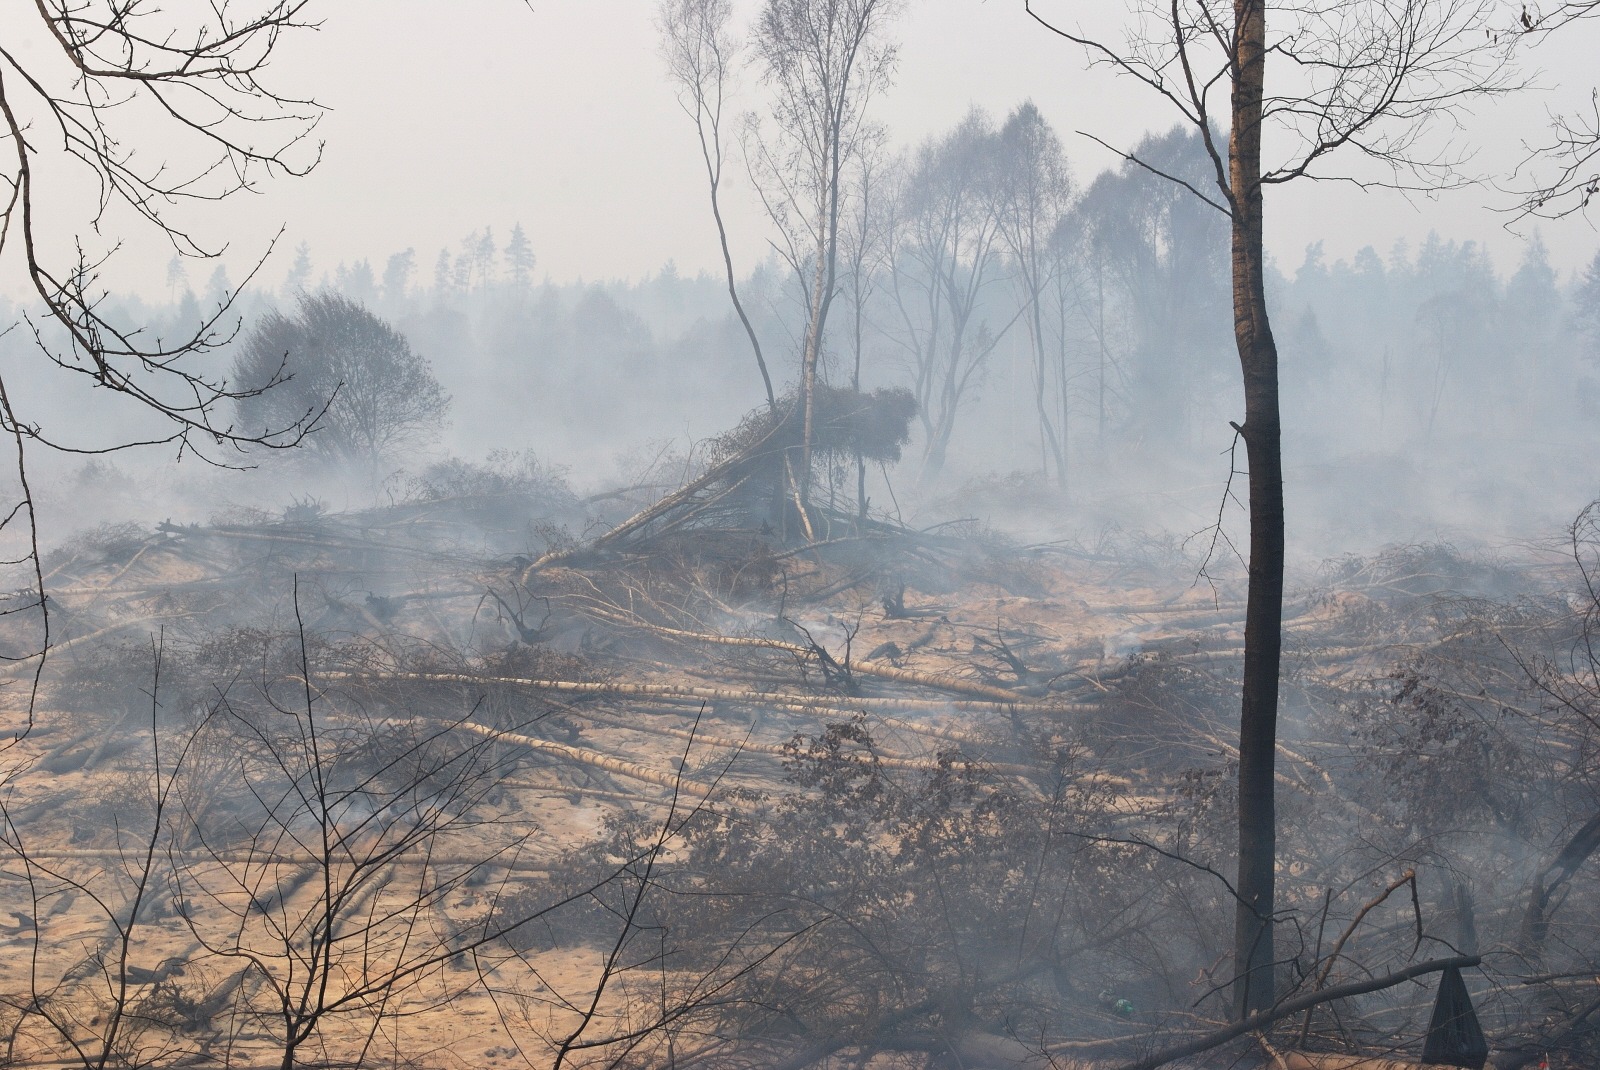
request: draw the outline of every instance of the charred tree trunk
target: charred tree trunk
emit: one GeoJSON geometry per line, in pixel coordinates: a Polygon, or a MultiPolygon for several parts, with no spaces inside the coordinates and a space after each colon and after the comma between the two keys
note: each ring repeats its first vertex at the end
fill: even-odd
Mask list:
{"type": "Polygon", "coordinates": [[[1558,902],[1556,895],[1578,870],[1600,847],[1600,814],[1595,814],[1567,842],[1554,860],[1534,878],[1522,921],[1520,936],[1520,950],[1530,972],[1538,973],[1544,970],[1544,953],[1549,931],[1550,915],[1558,902]]]}
{"type": "Polygon", "coordinates": [[[1229,164],[1232,217],[1232,282],[1236,340],[1244,382],[1245,422],[1235,427],[1246,444],[1249,473],[1250,548],[1239,750],[1239,847],[1235,936],[1234,1011],[1241,1019],[1270,1008],[1276,996],[1273,915],[1275,899],[1275,747],[1280,667],[1283,582],[1285,547],[1277,353],[1265,302],[1262,223],[1261,140],[1265,54],[1265,0],[1235,0],[1234,69],[1229,164]]]}

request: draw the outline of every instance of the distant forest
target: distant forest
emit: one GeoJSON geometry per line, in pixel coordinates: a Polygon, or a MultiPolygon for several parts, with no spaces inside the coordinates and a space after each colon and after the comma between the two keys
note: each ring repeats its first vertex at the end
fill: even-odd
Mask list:
{"type": "MultiPolygon", "coordinates": [[[[1029,103],[999,122],[979,111],[912,151],[861,166],[856,217],[843,221],[845,255],[822,354],[825,382],[912,390],[920,407],[911,444],[883,496],[969,508],[1101,509],[1123,489],[1223,481],[1239,386],[1229,318],[1226,219],[1189,192],[1131,163],[1079,180],[1055,133],[1029,103]]],[[[1364,522],[1346,506],[1329,523],[1372,532],[1445,524],[1453,503],[1470,507],[1484,531],[1514,531],[1573,514],[1597,489],[1572,454],[1600,425],[1600,252],[1578,278],[1559,278],[1536,235],[1518,264],[1496,264],[1476,240],[1434,234],[1414,249],[1403,242],[1330,263],[1317,242],[1298,266],[1277,265],[1268,281],[1283,359],[1287,463],[1314,475],[1291,482],[1304,503],[1339,481],[1363,488],[1364,522]],[[1450,468],[1449,490],[1428,474],[1450,468]]],[[[520,227],[488,226],[431,255],[408,246],[381,262],[323,263],[312,240],[269,264],[233,305],[243,339],[270,309],[292,309],[297,294],[335,292],[367,308],[406,338],[453,399],[451,425],[414,457],[528,450],[593,478],[626,477],[650,456],[726,430],[765,399],[760,377],[722,276],[681,274],[671,262],[643,280],[559,281],[540,275],[536,242],[520,227]]],[[[775,253],[740,281],[740,292],[779,386],[794,377],[806,318],[806,271],[775,253]]],[[[235,292],[224,268],[196,280],[176,258],[168,269],[164,307],[112,296],[125,319],[157,336],[191,329],[235,292]]],[[[1177,129],[1139,145],[1138,158],[1203,188],[1208,165],[1195,136],[1177,129]]],[[[0,347],[32,344],[15,330],[0,347]]]]}

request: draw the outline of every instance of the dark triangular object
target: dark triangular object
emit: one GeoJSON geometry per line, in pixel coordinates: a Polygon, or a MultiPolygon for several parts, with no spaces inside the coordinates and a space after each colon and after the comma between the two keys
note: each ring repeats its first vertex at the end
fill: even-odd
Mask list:
{"type": "Polygon", "coordinates": [[[1422,1062],[1481,1070],[1487,1061],[1488,1046],[1459,969],[1450,966],[1443,972],[1422,1054],[1422,1062]]]}

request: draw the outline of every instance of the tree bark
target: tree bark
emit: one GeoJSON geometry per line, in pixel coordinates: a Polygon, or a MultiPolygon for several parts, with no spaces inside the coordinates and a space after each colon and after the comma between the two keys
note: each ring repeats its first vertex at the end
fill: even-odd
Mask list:
{"type": "MultiPolygon", "coordinates": [[[[797,505],[803,512],[809,505],[814,427],[814,405],[816,377],[825,325],[827,291],[831,283],[833,250],[830,242],[818,241],[810,298],[809,320],[802,353],[801,385],[802,431],[797,469],[795,474],[797,505]]],[[[819,229],[825,231],[827,223],[822,222],[819,229]]]]}
{"type": "MultiPolygon", "coordinates": [[[[803,424],[798,494],[802,515],[809,509],[814,430],[815,386],[828,316],[837,287],[838,234],[845,149],[843,99],[838,106],[830,106],[826,139],[826,174],[822,217],[819,221],[819,244],[811,298],[811,314],[804,348],[802,374],[803,424]]],[[[854,49],[845,67],[844,78],[848,86],[854,55],[854,49]]],[[[801,515],[802,526],[809,527],[808,517],[801,515]]]]}
{"type": "Polygon", "coordinates": [[[1244,382],[1245,422],[1236,428],[1245,441],[1249,472],[1250,549],[1239,751],[1239,848],[1235,935],[1234,1011],[1242,1019],[1272,1007],[1276,992],[1273,922],[1275,895],[1275,793],[1274,770],[1280,660],[1285,545],[1277,353],[1268,318],[1264,283],[1261,166],[1261,130],[1265,56],[1265,0],[1235,0],[1235,34],[1229,167],[1232,207],[1232,283],[1236,340],[1244,382]]]}

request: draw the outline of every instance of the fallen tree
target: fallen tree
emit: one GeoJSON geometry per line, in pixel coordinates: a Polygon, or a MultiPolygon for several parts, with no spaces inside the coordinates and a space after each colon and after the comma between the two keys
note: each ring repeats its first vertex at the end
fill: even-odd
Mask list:
{"type": "Polygon", "coordinates": [[[1432,973],[1475,967],[1481,964],[1482,958],[1476,955],[1460,955],[1424,961],[1378,977],[1349,982],[1282,1000],[1276,1006],[1198,1037],[1163,1049],[1136,1061],[1119,1065],[1115,1070],[1152,1070],[1182,1058],[1216,1048],[1245,1035],[1262,1031],[1282,1020],[1321,1004],[1394,987],[1407,981],[1432,973]]]}

